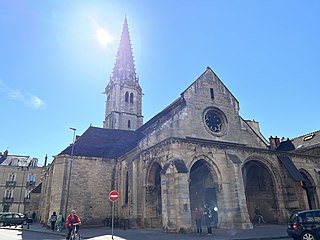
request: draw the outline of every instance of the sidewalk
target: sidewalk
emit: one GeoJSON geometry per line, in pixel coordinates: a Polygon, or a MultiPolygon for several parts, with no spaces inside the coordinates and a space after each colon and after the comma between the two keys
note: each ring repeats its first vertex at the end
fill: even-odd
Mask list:
{"type": "MultiPolygon", "coordinates": [[[[157,229],[129,229],[125,230],[116,228],[114,230],[114,240],[162,240],[164,239],[169,240],[194,239],[204,239],[227,240],[257,240],[280,239],[290,239],[286,232],[286,225],[277,225],[265,224],[263,225],[258,225],[251,229],[213,229],[213,235],[205,235],[199,236],[195,233],[182,234],[174,233],[166,233],[157,229]]],[[[92,227],[88,228],[82,227],[80,230],[81,239],[102,240],[111,240],[111,227],[92,227]]],[[[46,228],[39,224],[30,224],[29,229],[25,226],[22,231],[32,231],[65,236],[65,230],[62,232],[54,232],[51,230],[46,228]]]]}

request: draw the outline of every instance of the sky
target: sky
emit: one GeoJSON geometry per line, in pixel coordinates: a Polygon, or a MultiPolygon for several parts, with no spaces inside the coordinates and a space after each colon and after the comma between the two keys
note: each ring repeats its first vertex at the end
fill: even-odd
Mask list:
{"type": "Polygon", "coordinates": [[[74,132],[70,127],[77,129],[75,134],[80,135],[90,126],[102,127],[105,111],[105,99],[104,90],[109,80],[115,61],[124,19],[127,16],[136,69],[144,95],[142,106],[145,123],[172,102],[209,67],[215,72],[240,103],[240,115],[245,119],[259,121],[261,133],[268,139],[271,136],[294,138],[320,129],[319,87],[320,83],[320,2],[316,0],[270,0],[266,1],[248,0],[174,0],[151,1],[145,0],[79,0],[75,1],[37,0],[1,0],[0,5],[0,99],[1,114],[0,121],[0,153],[8,149],[10,155],[22,155],[36,157],[43,164],[46,153],[49,162],[72,142],[74,132]],[[109,38],[102,44],[97,37],[97,29],[109,38]]]}

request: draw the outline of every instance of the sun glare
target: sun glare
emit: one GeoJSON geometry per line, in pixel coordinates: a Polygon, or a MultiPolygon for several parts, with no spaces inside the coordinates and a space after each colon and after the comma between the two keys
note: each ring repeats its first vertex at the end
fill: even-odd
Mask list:
{"type": "Polygon", "coordinates": [[[101,28],[98,28],[96,32],[96,36],[100,44],[104,46],[108,44],[110,41],[111,43],[112,38],[110,34],[105,30],[101,28]]]}

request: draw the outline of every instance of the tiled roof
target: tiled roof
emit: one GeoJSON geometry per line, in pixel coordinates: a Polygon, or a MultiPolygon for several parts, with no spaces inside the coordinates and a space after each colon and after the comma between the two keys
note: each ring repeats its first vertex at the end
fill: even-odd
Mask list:
{"type": "MultiPolygon", "coordinates": [[[[94,127],[90,126],[76,141],[74,145],[73,154],[75,156],[95,157],[110,158],[116,158],[135,147],[140,139],[144,136],[141,132],[124,130],[114,129],[109,129],[94,127]]],[[[71,145],[64,150],[58,155],[66,154],[71,155],[72,147],[71,145]]]]}
{"type": "Polygon", "coordinates": [[[295,138],[291,139],[291,141],[294,145],[296,149],[301,149],[306,148],[315,147],[320,145],[320,130],[318,131],[317,131],[300,136],[295,138]]]}
{"type": "Polygon", "coordinates": [[[13,155],[9,155],[6,157],[2,155],[0,157],[0,163],[1,165],[14,166],[19,166],[32,167],[36,167],[39,159],[28,156],[13,155]]]}

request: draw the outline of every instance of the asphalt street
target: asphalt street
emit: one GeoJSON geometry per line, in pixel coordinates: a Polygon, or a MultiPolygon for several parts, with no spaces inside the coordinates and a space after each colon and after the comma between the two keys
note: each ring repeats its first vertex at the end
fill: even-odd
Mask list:
{"type": "MultiPolygon", "coordinates": [[[[227,240],[268,240],[272,239],[285,240],[292,240],[287,235],[285,225],[272,225],[266,224],[256,226],[252,229],[214,229],[213,235],[205,235],[199,236],[195,233],[180,234],[176,233],[166,233],[158,229],[129,229],[125,230],[121,229],[114,229],[114,233],[113,240],[175,240],[204,239],[227,240]]],[[[25,227],[23,229],[11,227],[0,227],[0,240],[38,240],[65,239],[65,232],[59,232],[53,231],[39,224],[34,224],[29,226],[29,228],[25,227]]],[[[81,239],[98,240],[112,240],[111,231],[110,227],[98,226],[100,227],[92,227],[88,228],[82,227],[80,230],[81,239]]]]}

